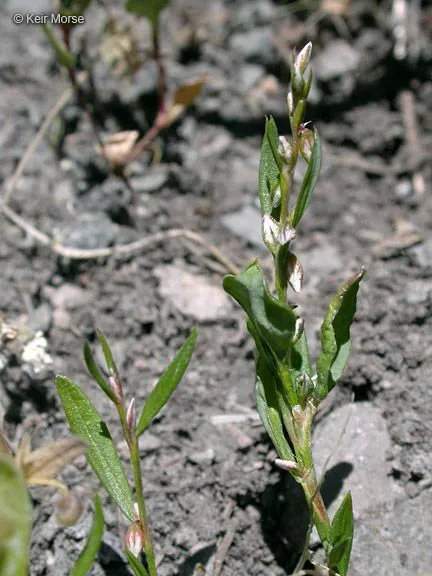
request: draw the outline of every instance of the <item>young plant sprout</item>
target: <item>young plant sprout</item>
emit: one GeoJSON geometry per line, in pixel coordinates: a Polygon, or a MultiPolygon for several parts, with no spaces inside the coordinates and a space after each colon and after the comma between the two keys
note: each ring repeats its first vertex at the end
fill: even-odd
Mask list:
{"type": "MultiPolygon", "coordinates": [[[[321,145],[317,130],[309,128],[304,122],[306,103],[312,81],[312,72],[308,68],[313,44],[309,43],[292,59],[290,87],[287,100],[292,137],[279,137],[276,125],[272,118],[267,119],[262,147],[259,173],[259,193],[262,216],[262,234],[264,242],[274,258],[275,296],[270,290],[258,262],[254,261],[236,276],[225,276],[224,289],[240,304],[247,316],[247,326],[256,344],[256,398],[259,414],[278,454],[276,465],[290,473],[303,489],[311,515],[311,522],[315,525],[324,549],[328,568],[332,574],[347,575],[354,530],[351,495],[347,494],[331,521],[322,498],[313,460],[311,440],[312,425],[319,406],[340,378],[345,368],[351,347],[350,328],[354,318],[359,285],[364,275],[363,268],[341,286],[330,303],[321,327],[321,349],[315,366],[311,363],[303,320],[288,302],[287,293],[289,285],[295,293],[301,290],[304,269],[292,249],[292,244],[317,182],[321,164],[321,145]],[[294,198],[294,174],[300,155],[307,164],[306,174],[294,198]]],[[[306,542],[306,553],[302,555],[297,570],[301,572],[308,558],[306,542]]]]}
{"type": "MultiPolygon", "coordinates": [[[[144,499],[138,439],[164,406],[179,383],[188,365],[195,347],[198,332],[194,329],[176,356],[164,372],[148,397],[137,419],[135,397],[126,402],[124,389],[108,343],[102,333],[98,335],[107,366],[108,378],[104,377],[98,367],[88,344],[84,348],[84,358],[90,374],[116,408],[125,440],[129,450],[134,480],[133,488],[129,483],[106,424],[94,406],[77,384],[62,376],[56,378],[57,389],[70,426],[73,432],[87,444],[87,460],[112,499],[129,522],[124,538],[125,549],[128,562],[135,576],[156,576],[156,562],[149,527],[144,499]],[[144,555],[144,562],[140,561],[144,555]]],[[[93,555],[88,554],[91,563],[82,563],[86,570],[74,567],[73,576],[84,576],[94,559],[94,553],[101,543],[103,520],[102,509],[100,508],[89,537],[88,546],[93,555]]]]}

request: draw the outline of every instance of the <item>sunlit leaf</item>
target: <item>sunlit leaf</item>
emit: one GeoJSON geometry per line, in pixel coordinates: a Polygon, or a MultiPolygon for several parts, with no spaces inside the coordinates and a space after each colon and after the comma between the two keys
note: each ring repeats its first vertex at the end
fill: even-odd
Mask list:
{"type": "Polygon", "coordinates": [[[98,495],[95,495],[94,504],[94,516],[90,532],[87,541],[83,550],[74,565],[70,573],[70,576],[85,576],[91,569],[94,563],[94,561],[101,546],[104,527],[103,509],[98,495]]]}
{"type": "Polygon", "coordinates": [[[259,180],[258,184],[262,215],[271,215],[273,208],[273,195],[276,187],[277,187],[280,170],[280,162],[277,151],[279,143],[277,126],[272,116],[266,120],[265,130],[261,150],[259,170],[259,180]]]}
{"type": "Polygon", "coordinates": [[[296,229],[309,203],[316,185],[320,171],[322,155],[319,135],[317,130],[314,130],[315,137],[310,160],[298,194],[296,205],[291,220],[291,224],[296,229]]]}
{"type": "Polygon", "coordinates": [[[164,406],[175,389],[181,380],[188,366],[195,347],[198,334],[197,330],[193,329],[190,335],[168,367],[163,373],[147,399],[144,406],[139,419],[136,430],[138,436],[149,426],[151,422],[164,406]]]}
{"type": "Polygon", "coordinates": [[[317,395],[319,399],[324,399],[332,389],[342,375],[347,363],[351,347],[350,328],[355,316],[358,289],[365,272],[363,269],[352,277],[339,288],[336,295],[331,301],[321,327],[321,344],[322,350],[317,361],[317,395]]]}
{"type": "Polygon", "coordinates": [[[95,361],[90,347],[87,341],[84,345],[84,357],[87,368],[90,374],[95,381],[110,399],[116,404],[116,398],[113,389],[105,379],[99,369],[95,361]]]}
{"type": "Polygon", "coordinates": [[[119,379],[119,373],[115,362],[109,345],[103,333],[98,330],[97,332],[98,338],[100,342],[107,366],[110,375],[114,375],[119,379]]]}
{"type": "Polygon", "coordinates": [[[87,460],[107,491],[129,520],[134,521],[133,499],[130,487],[110,435],[108,428],[95,408],[87,397],[73,381],[61,376],[56,376],[56,382],[57,390],[70,426],[74,433],[85,441],[88,447],[87,460]]]}
{"type": "Polygon", "coordinates": [[[354,532],[354,524],[352,502],[351,494],[347,492],[331,523],[329,539],[332,546],[332,554],[330,558],[331,563],[330,567],[338,572],[342,576],[346,576],[348,569],[354,532]]]}
{"type": "Polygon", "coordinates": [[[267,343],[276,358],[284,360],[291,345],[295,330],[295,326],[297,317],[292,308],[273,297],[267,286],[261,268],[255,261],[236,276],[225,276],[223,283],[224,289],[229,294],[240,304],[255,327],[258,334],[263,341],[267,343]]]}
{"type": "Polygon", "coordinates": [[[28,570],[28,559],[31,528],[31,504],[23,474],[15,464],[12,458],[6,455],[0,457],[0,576],[27,576],[28,570]]]}

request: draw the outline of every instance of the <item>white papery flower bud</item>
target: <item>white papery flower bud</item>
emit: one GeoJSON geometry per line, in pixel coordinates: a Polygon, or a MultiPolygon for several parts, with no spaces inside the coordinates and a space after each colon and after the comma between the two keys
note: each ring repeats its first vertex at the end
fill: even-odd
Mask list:
{"type": "Polygon", "coordinates": [[[262,219],[262,237],[264,242],[268,249],[272,252],[277,248],[278,244],[279,225],[277,221],[270,215],[264,215],[262,219]]]}
{"type": "Polygon", "coordinates": [[[296,57],[293,65],[297,67],[302,75],[304,73],[309,63],[312,50],[312,42],[307,43],[296,57]]]}

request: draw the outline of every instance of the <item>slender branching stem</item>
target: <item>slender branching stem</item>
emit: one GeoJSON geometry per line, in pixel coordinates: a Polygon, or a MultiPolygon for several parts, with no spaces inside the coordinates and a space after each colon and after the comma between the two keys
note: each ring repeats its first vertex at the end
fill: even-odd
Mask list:
{"type": "Polygon", "coordinates": [[[147,514],[146,509],[143,492],[143,486],[138,439],[134,429],[130,429],[127,423],[126,412],[123,403],[119,402],[116,405],[125,439],[129,449],[134,479],[135,491],[135,495],[138,508],[139,518],[140,525],[144,535],[144,542],[143,547],[149,571],[149,576],[157,576],[156,566],[152,540],[147,518],[147,514]]]}

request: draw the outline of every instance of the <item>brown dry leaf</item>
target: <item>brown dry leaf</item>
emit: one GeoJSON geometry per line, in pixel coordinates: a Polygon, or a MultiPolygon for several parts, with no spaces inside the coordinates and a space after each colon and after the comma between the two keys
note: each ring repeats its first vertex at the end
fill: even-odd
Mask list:
{"type": "Polygon", "coordinates": [[[166,125],[168,126],[174,122],[185,112],[186,108],[192,104],[201,93],[203,85],[207,82],[208,78],[204,76],[197,79],[191,80],[186,82],[175,91],[172,104],[167,111],[166,125]]]}
{"type": "Polygon", "coordinates": [[[102,152],[105,157],[114,171],[122,170],[127,163],[129,155],[137,140],[139,135],[139,131],[123,131],[111,135],[105,138],[103,142],[103,148],[102,152]]]}
{"type": "Polygon", "coordinates": [[[15,455],[15,459],[16,463],[21,469],[28,485],[40,484],[53,485],[53,480],[66,465],[85,453],[87,448],[85,442],[78,438],[72,437],[47,444],[33,451],[31,448],[31,440],[29,435],[25,434],[15,455]]]}
{"type": "Polygon", "coordinates": [[[178,104],[182,105],[186,107],[191,105],[200,94],[203,86],[207,81],[207,77],[204,76],[197,79],[191,80],[186,82],[181,86],[177,89],[174,95],[174,104],[178,104]]]}

